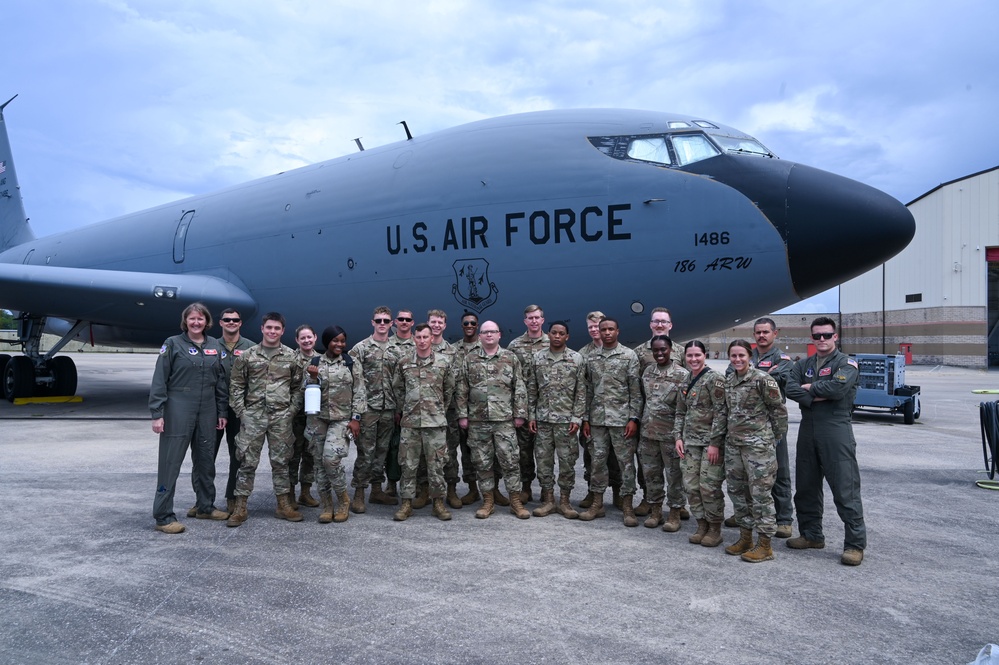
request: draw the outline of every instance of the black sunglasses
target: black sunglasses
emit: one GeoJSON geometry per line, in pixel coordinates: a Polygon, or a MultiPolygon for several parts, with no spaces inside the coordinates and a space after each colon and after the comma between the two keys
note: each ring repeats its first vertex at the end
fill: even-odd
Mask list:
{"type": "Polygon", "coordinates": [[[374,319],[375,324],[387,324],[391,323],[391,319],[374,319]]]}
{"type": "Polygon", "coordinates": [[[833,332],[823,332],[821,333],[814,333],[811,335],[812,339],[817,341],[821,339],[830,340],[836,334],[833,332]]]}
{"type": "Polygon", "coordinates": [[[464,327],[474,327],[478,325],[477,322],[471,321],[467,321],[460,324],[464,327]]]}
{"type": "Polygon", "coordinates": [[[241,318],[223,317],[225,318],[221,318],[221,321],[225,323],[237,323],[241,322],[241,318]]]}
{"type": "Polygon", "coordinates": [[[413,321],[413,317],[397,317],[396,321],[405,322],[409,322],[413,321]]]}

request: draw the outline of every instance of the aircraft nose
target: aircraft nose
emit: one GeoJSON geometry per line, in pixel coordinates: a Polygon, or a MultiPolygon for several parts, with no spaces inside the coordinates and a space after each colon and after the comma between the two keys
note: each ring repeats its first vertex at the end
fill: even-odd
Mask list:
{"type": "Polygon", "coordinates": [[[803,298],[812,296],[873,268],[895,255],[907,246],[915,232],[915,221],[908,209],[896,199],[874,188],[847,178],[795,163],[789,170],[786,187],[785,234],[790,271],[795,291],[803,298]]]}

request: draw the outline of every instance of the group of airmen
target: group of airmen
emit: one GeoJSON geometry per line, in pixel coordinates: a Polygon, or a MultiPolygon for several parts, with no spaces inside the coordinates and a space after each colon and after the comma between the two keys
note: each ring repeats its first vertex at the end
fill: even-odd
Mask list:
{"type": "Polygon", "coordinates": [[[552,515],[587,521],[606,516],[605,495],[608,484],[626,527],[643,526],[676,533],[692,514],[698,524],[688,541],[711,548],[722,544],[721,524],[740,527],[740,538],[724,550],[752,563],[774,559],[771,537],[785,538],[792,549],[822,548],[823,479],[828,483],[847,531],[841,563],[859,566],[867,543],[850,415],[857,376],[857,363],[838,350],[835,322],[822,316],[811,323],[817,354],[796,363],[778,349],[776,323],[764,317],[754,325],[755,345],[740,339],[731,343],[726,376],[706,366],[707,348],[697,339],[681,346],[669,337],[673,320],[665,307],[651,313],[651,339],[631,349],[618,342],[618,321],[597,311],[586,317],[590,342],[577,352],[568,348],[569,328],[562,320],[546,325],[542,308],[532,304],[524,310],[526,332],[502,347],[500,325],[467,312],[461,317],[462,339],[454,344],[444,341],[447,313],[435,308],[417,325],[412,311],[375,307],[371,334],[348,350],[346,331],[331,325],[319,336],[308,324],[296,328],[297,351],[282,344],[286,321],[275,311],[263,316],[259,345],[242,338],[240,313],[230,308],[221,314],[222,338],[206,337],[212,316],[197,302],[182,314],[182,334],[169,338],[160,351],[150,396],[154,432],[160,433],[160,469],[154,511],[158,531],[177,534],[185,530],[172,511],[176,480],[189,443],[192,450],[192,483],[198,500],[187,516],[243,525],[263,446],[267,442],[279,519],[303,521],[299,506],[319,507],[319,523],[339,522],[366,511],[365,501],[398,506],[393,518],[402,522],[429,504],[438,520],[451,520],[451,510],[480,502],[474,517],[486,520],[499,504],[521,519],[552,515]],[[797,488],[793,504],[787,445],[787,395],[803,407],[796,459],[797,488]],[[224,434],[229,443],[230,465],[226,512],[214,508],[215,457],[224,434]],[[576,509],[570,502],[581,448],[588,492],[576,509]],[[352,443],[356,450],[349,498],[345,463],[352,443]],[[724,520],[724,482],[736,514],[724,520]],[[529,512],[534,480],[540,485],[539,506],[529,512]],[[318,396],[306,414],[304,394],[318,388],[318,396]],[[791,539],[794,507],[798,514],[800,536],[791,539]],[[458,496],[459,479],[468,485],[468,493],[458,496]]]}

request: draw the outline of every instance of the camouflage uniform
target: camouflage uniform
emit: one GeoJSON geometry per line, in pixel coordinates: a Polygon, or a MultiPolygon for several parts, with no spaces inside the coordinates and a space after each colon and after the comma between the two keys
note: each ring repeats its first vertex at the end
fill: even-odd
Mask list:
{"type": "MultiPolygon", "coordinates": [[[[401,434],[401,427],[397,423],[394,427],[385,462],[385,474],[389,481],[396,482],[401,479],[401,468],[399,464],[399,450],[401,434]]],[[[404,340],[393,334],[389,340],[393,355],[398,359],[415,350],[415,342],[412,336],[404,340]]]]}
{"type": "MultiPolygon", "coordinates": [[[[468,444],[468,431],[459,427],[459,446],[461,458],[461,479],[469,485],[476,480],[475,470],[471,458],[471,450],[468,444]]],[[[463,340],[454,345],[455,353],[454,363],[456,386],[460,378],[460,372],[462,371],[464,358],[468,353],[481,348],[481,343],[477,340],[471,343],[467,343],[463,340]]],[[[453,457],[449,456],[448,465],[457,479],[457,452],[453,457]]],[[[447,466],[445,472],[449,483],[451,481],[447,466]]],[[[494,470],[499,477],[498,465],[494,465],[494,470]]],[[[457,407],[455,401],[455,414],[457,417],[457,407]]]]}
{"type": "MultiPolygon", "coordinates": [[[[652,338],[632,348],[639,358],[640,370],[643,374],[647,367],[657,364],[652,354],[651,346],[652,338]]],[[[683,346],[674,340],[671,345],[670,362],[671,366],[685,368],[685,352],[683,346]]]]}
{"type": "MultiPolygon", "coordinates": [[[[778,525],[792,525],[793,518],[792,484],[790,470],[787,435],[778,438],[776,445],[777,475],[772,492],[776,513],[776,520],[778,525]]],[[[793,363],[789,355],[780,351],[775,344],[767,353],[761,356],[757,348],[753,349],[751,360],[753,366],[767,373],[776,380],[781,391],[782,401],[786,401],[785,388],[793,363]]]]}
{"type": "MultiPolygon", "coordinates": [[[[444,477],[447,484],[457,484],[459,479],[458,470],[458,450],[460,446],[460,428],[457,422],[458,418],[455,400],[453,396],[446,410],[446,418],[447,424],[446,435],[448,455],[444,465],[444,477]]],[[[439,343],[433,345],[433,351],[437,354],[445,356],[452,364],[452,373],[458,373],[457,365],[459,361],[460,348],[443,340],[439,343]]]]}
{"type": "MultiPolygon", "coordinates": [[[[592,440],[592,436],[586,437],[580,429],[579,436],[579,444],[583,451],[584,482],[588,485],[590,480],[591,470],[592,440]]],[[[608,474],[608,485],[619,490],[621,485],[621,471],[615,455],[609,455],[607,460],[608,474]]],[[[592,353],[600,348],[592,341],[579,350],[580,355],[586,360],[592,353]]]]}
{"type": "Polygon", "coordinates": [[[402,499],[412,499],[416,497],[418,469],[422,458],[426,460],[428,481],[432,498],[442,498],[446,491],[443,468],[447,459],[446,420],[445,409],[453,398],[455,387],[451,357],[433,352],[429,358],[420,358],[413,350],[397,362],[393,375],[393,388],[397,410],[400,415],[401,437],[399,453],[399,463],[403,469],[399,492],[402,499]]]}
{"type": "Polygon", "coordinates": [[[816,355],[794,364],[787,383],[787,396],[800,404],[801,418],[796,449],[796,492],[794,498],[801,535],[808,540],[822,543],[824,539],[822,528],[823,502],[823,477],[830,486],[839,516],[845,525],[845,549],[865,550],[867,541],[861,496],[861,485],[851,418],[858,374],[857,363],[837,349],[823,360],[816,355]],[[802,389],[801,384],[812,384],[808,392],[802,389]],[[819,396],[826,399],[816,401],[819,396]]]}
{"type": "Polygon", "coordinates": [[[669,363],[664,369],[654,364],[646,368],[642,376],[645,400],[642,418],[639,445],[639,458],[645,477],[648,501],[654,505],[662,504],[664,499],[670,508],[684,508],[686,503],[680,459],[676,450],[673,435],[677,402],[683,388],[689,380],[689,371],[669,363]],[[664,469],[666,481],[664,490],[664,469]]]}
{"type": "Polygon", "coordinates": [[[674,439],[684,441],[685,455],[681,462],[683,482],[693,517],[711,522],[721,522],[724,518],[724,495],[722,487],[725,476],[725,463],[710,464],[705,448],[712,446],[718,447],[720,455],[724,455],[727,414],[724,377],[706,366],[700,374],[683,387],[677,405],[673,434],[674,439]]]}
{"type": "Polygon", "coordinates": [[[575,485],[575,464],[579,456],[576,435],[568,435],[568,424],[580,425],[585,411],[586,384],[585,361],[579,353],[566,349],[556,354],[547,349],[533,354],[532,363],[528,372],[529,420],[534,421],[538,430],[535,442],[535,451],[539,483],[543,491],[554,489],[554,462],[557,453],[559,464],[558,485],[563,495],[568,495],[575,485]]]}
{"type": "Polygon", "coordinates": [[[347,488],[346,472],[342,463],[349,453],[349,445],[354,438],[348,427],[350,419],[359,420],[367,405],[363,374],[357,363],[348,355],[343,354],[333,359],[324,353],[320,358],[317,377],[321,388],[320,412],[308,416],[306,436],[312,445],[314,457],[320,460],[316,473],[319,492],[344,493],[347,488]]]}
{"type": "Polygon", "coordinates": [[[395,399],[392,387],[392,374],[397,358],[395,349],[388,340],[380,342],[370,336],[354,345],[349,354],[359,366],[365,384],[366,408],[361,414],[360,431],[357,443],[357,453],[351,483],[354,488],[366,488],[371,484],[381,485],[385,462],[395,427],[395,399]]]}
{"type": "MultiPolygon", "coordinates": [[[[517,429],[517,436],[519,452],[519,466],[522,486],[530,487],[536,475],[535,456],[535,435],[529,429],[526,422],[523,426],[517,429]]],[[[538,351],[547,350],[550,346],[548,335],[544,333],[538,338],[530,338],[527,332],[510,342],[507,346],[508,350],[516,353],[524,373],[524,382],[527,383],[527,373],[531,364],[533,355],[538,351]]]]}
{"type": "Polygon", "coordinates": [[[603,347],[594,351],[587,359],[587,416],[593,441],[592,464],[589,490],[599,496],[605,491],[608,483],[607,458],[612,454],[616,455],[622,474],[621,495],[628,498],[636,492],[635,456],[637,444],[634,437],[628,440],[624,436],[624,429],[630,419],[639,423],[642,410],[641,383],[638,358],[635,352],[618,343],[613,349],[603,347]]]}
{"type": "Polygon", "coordinates": [[[225,417],[227,409],[227,383],[222,363],[224,349],[216,339],[206,336],[202,344],[195,344],[185,333],[168,338],[161,348],[155,367],[149,395],[149,408],[153,419],[164,418],[164,430],[159,436],[159,450],[156,494],[154,498],[153,514],[158,526],[177,521],[173,508],[176,482],[189,445],[193,453],[192,482],[197,499],[198,513],[212,514],[215,499],[213,441],[219,418],[225,417]]]}
{"type": "Polygon", "coordinates": [[[234,496],[250,496],[254,485],[255,474],[266,437],[268,446],[275,494],[281,496],[291,492],[288,464],[293,452],[292,418],[303,406],[302,369],[294,360],[294,351],[285,345],[270,349],[258,344],[243,353],[234,363],[230,383],[230,403],[241,422],[241,430],[236,440],[237,452],[241,462],[234,496]]]}
{"type": "MultiPolygon", "coordinates": [[[[229,456],[229,471],[226,488],[225,497],[230,500],[235,498],[235,489],[240,463],[235,442],[240,429],[240,421],[228,401],[228,387],[227,390],[226,400],[227,418],[225,430],[216,430],[215,458],[217,458],[222,438],[226,437],[229,456]]],[[[244,352],[253,346],[254,342],[244,337],[240,336],[236,343],[231,347],[220,337],[219,342],[223,349],[223,357],[222,364],[228,385],[228,381],[234,361],[244,352]]]]}
{"type": "MultiPolygon", "coordinates": [[[[289,466],[289,476],[292,489],[300,483],[311,485],[315,483],[314,459],[310,445],[307,440],[305,434],[307,419],[303,409],[295,414],[292,423],[292,429],[294,438],[293,453],[289,466]]],[[[313,356],[307,357],[303,356],[299,348],[295,353],[295,360],[300,366],[304,375],[305,369],[309,364],[313,356]]]]}
{"type": "Polygon", "coordinates": [[[727,430],[726,438],[725,463],[729,497],[734,507],[736,520],[741,528],[757,530],[760,534],[772,537],[776,532],[775,509],[771,492],[777,473],[775,448],[776,440],[787,433],[787,412],[777,382],[764,372],[750,367],[742,377],[734,372],[726,377],[727,430]]]}
{"type": "Polygon", "coordinates": [[[457,390],[458,416],[469,420],[468,441],[481,492],[492,492],[496,486],[492,458],[497,457],[508,492],[520,492],[522,488],[519,467],[519,458],[514,423],[515,418],[528,419],[528,403],[522,370],[517,354],[501,348],[491,357],[480,347],[466,355],[457,390]]]}

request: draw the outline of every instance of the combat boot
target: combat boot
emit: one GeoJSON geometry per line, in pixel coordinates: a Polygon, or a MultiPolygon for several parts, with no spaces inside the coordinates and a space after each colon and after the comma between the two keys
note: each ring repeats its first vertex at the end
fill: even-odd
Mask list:
{"type": "Polygon", "coordinates": [[[734,528],[739,526],[734,515],[732,515],[724,520],[724,526],[730,528],[734,528]]]}
{"type": "Polygon", "coordinates": [[[582,513],[580,513],[578,519],[585,521],[590,521],[597,518],[602,518],[607,515],[603,506],[603,493],[591,493],[593,498],[589,507],[582,513]]]}
{"type": "Polygon", "coordinates": [[[299,506],[296,500],[295,489],[294,483],[291,487],[291,491],[288,496],[289,496],[289,504],[293,510],[298,510],[299,506]]]}
{"type": "Polygon", "coordinates": [[[542,489],[541,496],[542,505],[533,510],[533,515],[536,517],[543,517],[555,512],[556,508],[553,489],[546,490],[542,489]]]}
{"type": "Polygon", "coordinates": [[[448,483],[446,497],[448,505],[452,508],[457,509],[461,509],[464,505],[460,497],[458,497],[456,489],[456,483],[452,482],[453,483],[448,483]]]}
{"type": "Polygon", "coordinates": [[[856,548],[848,548],[842,553],[840,561],[843,565],[854,566],[860,566],[863,560],[864,551],[856,548]]]}
{"type": "Polygon", "coordinates": [[[688,537],[688,542],[692,544],[703,544],[703,539],[708,532],[709,526],[706,519],[697,519],[697,528],[695,532],[688,537]]]}
{"type": "MultiPolygon", "coordinates": [[[[651,504],[651,508],[645,521],[644,522],[644,526],[648,528],[654,528],[664,523],[664,519],[662,513],[662,504],[651,504]]],[[[636,514],[637,516],[637,509],[636,514]]]]}
{"type": "Polygon", "coordinates": [[[226,523],[228,527],[238,527],[248,519],[247,506],[248,497],[244,496],[236,496],[235,501],[234,509],[231,513],[226,523]]]}
{"type": "Polygon", "coordinates": [[[482,493],[482,505],[475,513],[475,517],[479,519],[487,519],[494,511],[495,492],[487,491],[482,493]]]}
{"type": "Polygon", "coordinates": [[[502,507],[506,507],[510,505],[510,500],[504,495],[503,495],[498,486],[493,490],[495,504],[502,507]]]}
{"type": "Polygon", "coordinates": [[[787,547],[794,549],[822,549],[826,546],[824,540],[820,541],[813,541],[809,540],[800,534],[799,536],[788,539],[786,542],[787,547]]]}
{"type": "Polygon", "coordinates": [[[319,497],[321,505],[321,510],[317,521],[322,524],[327,524],[333,522],[334,508],[334,500],[331,492],[325,492],[319,491],[319,497]]]}
{"type": "Polygon", "coordinates": [[[521,498],[523,494],[520,492],[510,492],[510,512],[515,515],[519,519],[528,519],[531,517],[531,513],[524,508],[521,498]]]}
{"type": "Polygon", "coordinates": [[[334,512],[334,522],[339,523],[347,521],[349,514],[348,506],[349,504],[349,498],[346,490],[336,492],[336,501],[337,501],[334,512]]]}
{"type": "Polygon", "coordinates": [[[300,494],[298,498],[298,503],[303,506],[310,507],[317,507],[321,504],[311,495],[311,488],[312,484],[303,482],[301,485],[300,494]]]}
{"type": "Polygon", "coordinates": [[[433,499],[432,515],[443,521],[448,521],[452,519],[452,514],[448,511],[443,498],[438,497],[433,499]]]}
{"type": "Polygon", "coordinates": [[[429,484],[425,483],[419,486],[416,498],[412,502],[412,509],[422,509],[430,503],[430,495],[429,484]]]}
{"type": "Polygon", "coordinates": [[[276,517],[294,522],[301,522],[304,518],[302,514],[292,507],[291,502],[292,493],[278,495],[277,500],[278,506],[275,512],[276,517]]]}
{"type": "Polygon", "coordinates": [[[520,494],[520,498],[523,505],[531,501],[533,501],[533,497],[531,484],[526,484],[520,494]]]}
{"type": "Polygon", "coordinates": [[[387,505],[398,505],[398,498],[387,494],[383,491],[383,489],[380,482],[373,484],[369,497],[369,502],[372,504],[387,505]]]}
{"type": "Polygon", "coordinates": [[[405,521],[412,513],[412,499],[402,499],[402,503],[399,509],[395,513],[393,517],[394,521],[405,521]]]}
{"type": "Polygon", "coordinates": [[[471,480],[468,484],[469,489],[468,493],[461,498],[461,503],[464,505],[469,505],[481,499],[476,480],[471,480]]]}
{"type": "Polygon", "coordinates": [[[646,497],[643,492],[643,497],[640,503],[634,508],[634,512],[636,516],[640,517],[644,517],[649,515],[653,506],[648,502],[646,497]]]}
{"type": "Polygon", "coordinates": [[[629,495],[621,496],[623,517],[623,524],[627,527],[638,527],[638,521],[633,509],[633,496],[629,495]]]}
{"type": "Polygon", "coordinates": [[[775,559],[771,546],[771,537],[763,534],[759,534],[756,546],[752,549],[742,554],[740,559],[752,563],[756,563],[775,559]]]}
{"type": "Polygon", "coordinates": [[[364,497],[364,488],[358,486],[355,490],[354,496],[350,504],[350,511],[356,514],[362,514],[366,512],[366,509],[364,497]]]}
{"type": "Polygon", "coordinates": [[[613,486],[612,489],[612,505],[619,510],[622,510],[622,499],[619,486],[613,486]]]}
{"type": "Polygon", "coordinates": [[[670,507],[666,520],[662,527],[662,531],[670,533],[677,532],[680,527],[680,509],[676,508],[670,507]]]}
{"type": "Polygon", "coordinates": [[[589,491],[584,499],[579,502],[579,507],[584,509],[588,509],[592,505],[594,498],[594,493],[589,491]]]}
{"type": "Polygon", "coordinates": [[[740,539],[724,549],[726,553],[732,555],[741,555],[753,548],[752,529],[749,529],[740,527],[740,539]]]}
{"type": "Polygon", "coordinates": [[[571,506],[569,492],[562,492],[561,494],[559,503],[556,508],[557,512],[568,519],[578,519],[579,513],[571,506]]]}
{"type": "Polygon", "coordinates": [[[776,532],[774,537],[781,538],[790,538],[792,535],[792,524],[778,524],[776,532]]]}
{"type": "Polygon", "coordinates": [[[691,515],[686,506],[682,506],[679,510],[680,514],[680,519],[685,521],[690,519],[691,515]]]}
{"type": "Polygon", "coordinates": [[[235,498],[227,498],[226,503],[226,512],[231,515],[235,509],[236,502],[235,498]]]}
{"type": "Polygon", "coordinates": [[[715,547],[721,544],[723,540],[721,529],[721,522],[712,522],[708,524],[707,532],[703,537],[700,544],[706,547],[715,547]]]}
{"type": "Polygon", "coordinates": [[[388,496],[398,498],[397,481],[388,480],[385,492],[388,496]]]}

